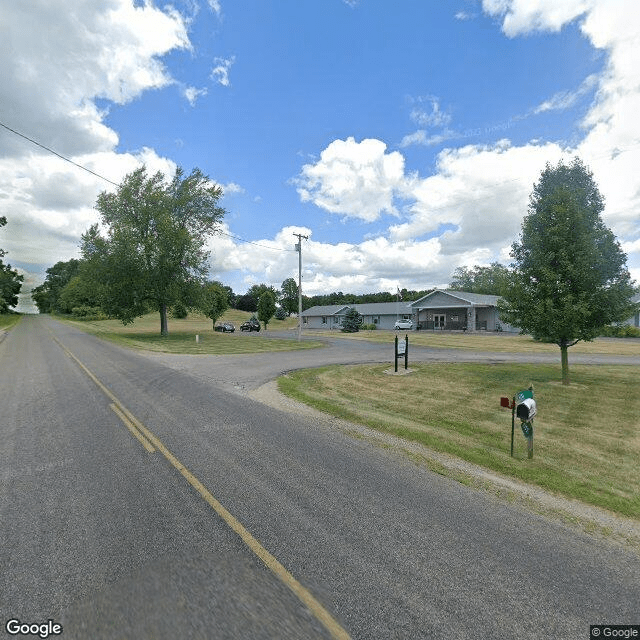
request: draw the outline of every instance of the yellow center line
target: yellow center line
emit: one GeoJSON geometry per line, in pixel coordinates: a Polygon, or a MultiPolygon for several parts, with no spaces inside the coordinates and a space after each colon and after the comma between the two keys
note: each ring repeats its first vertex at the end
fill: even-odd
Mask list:
{"type": "Polygon", "coordinates": [[[149,453],[154,453],[155,449],[147,439],[140,433],[136,427],[128,418],[117,405],[111,402],[110,407],[122,421],[134,437],[139,440],[139,441],[149,453]]]}
{"type": "Polygon", "coordinates": [[[102,382],[72,353],[52,334],[54,340],[79,366],[112,402],[110,406],[129,429],[142,443],[149,450],[147,446],[155,447],[182,475],[187,481],[242,540],[245,544],[272,572],[284,584],[289,588],[336,640],[347,640],[351,637],[347,632],[311,593],[239,522],[178,459],[173,455],[159,439],[132,414],[102,382]],[[143,441],[145,436],[148,441],[146,445],[143,441]]]}

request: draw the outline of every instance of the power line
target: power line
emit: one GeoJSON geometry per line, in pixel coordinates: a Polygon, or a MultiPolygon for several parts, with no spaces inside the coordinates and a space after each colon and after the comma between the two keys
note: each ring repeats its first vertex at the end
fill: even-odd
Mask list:
{"type": "Polygon", "coordinates": [[[119,186],[118,184],[84,166],[79,164],[67,157],[23,134],[0,122],[0,126],[20,137],[45,150],[50,153],[67,162],[115,186],[119,186]]]}
{"type": "Polygon", "coordinates": [[[251,241],[246,240],[238,236],[228,233],[222,231],[218,231],[219,235],[224,235],[233,239],[244,243],[253,245],[259,247],[276,251],[285,252],[294,252],[298,249],[286,249],[265,245],[251,241]]]}
{"type": "MultiPolygon", "coordinates": [[[[121,185],[74,161],[26,135],[19,132],[0,121],[0,126],[14,134],[61,159],[86,172],[117,187],[121,185]]],[[[285,252],[291,252],[296,251],[293,249],[283,249],[269,246],[246,240],[237,236],[220,231],[218,233],[229,237],[237,241],[267,249],[285,252]]]]}

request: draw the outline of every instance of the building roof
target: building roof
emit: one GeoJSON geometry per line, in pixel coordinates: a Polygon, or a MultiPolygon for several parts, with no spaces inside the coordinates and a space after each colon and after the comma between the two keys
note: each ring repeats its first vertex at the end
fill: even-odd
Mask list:
{"type": "Polygon", "coordinates": [[[357,304],[353,305],[361,315],[395,315],[396,313],[405,314],[411,313],[411,303],[401,301],[399,302],[389,302],[367,303],[357,304]]]}
{"type": "Polygon", "coordinates": [[[302,312],[302,316],[331,316],[337,314],[339,311],[347,309],[349,305],[327,305],[323,306],[315,306],[308,309],[302,312]]]}
{"type": "Polygon", "coordinates": [[[470,305],[485,306],[496,306],[500,296],[494,295],[473,293],[460,291],[448,290],[440,290],[436,289],[428,294],[412,303],[412,309],[428,303],[428,299],[435,296],[436,294],[443,293],[458,299],[461,303],[465,303],[470,305]]]}
{"type": "Polygon", "coordinates": [[[307,317],[314,316],[329,316],[338,315],[342,312],[351,307],[355,308],[361,315],[386,315],[407,314],[411,313],[411,303],[401,302],[358,303],[339,305],[315,306],[303,311],[302,315],[307,317]]]}

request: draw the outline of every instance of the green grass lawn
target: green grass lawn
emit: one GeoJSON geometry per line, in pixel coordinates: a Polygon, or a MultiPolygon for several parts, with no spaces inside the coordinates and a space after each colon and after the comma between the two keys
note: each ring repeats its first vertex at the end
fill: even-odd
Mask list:
{"type": "Polygon", "coordinates": [[[8,330],[17,324],[20,320],[22,316],[19,314],[0,314],[0,330],[8,330]]]}
{"type": "Polygon", "coordinates": [[[253,314],[231,309],[218,322],[232,322],[237,330],[234,334],[213,332],[213,324],[211,320],[199,314],[191,314],[185,319],[168,318],[169,335],[161,337],[159,313],[148,314],[137,319],[132,324],[125,326],[118,320],[87,321],[75,321],[58,316],[57,318],[70,323],[82,330],[129,348],[167,353],[208,354],[216,355],[284,351],[314,348],[323,346],[320,341],[274,338],[268,336],[277,331],[295,328],[296,318],[290,318],[283,321],[273,320],[269,323],[267,332],[263,329],[258,333],[240,332],[239,326],[253,314]],[[196,335],[200,337],[196,343],[196,335]]]}
{"type": "Polygon", "coordinates": [[[542,365],[422,363],[411,365],[415,372],[401,377],[384,373],[390,365],[336,366],[297,372],[279,379],[279,387],[285,393],[324,411],[427,446],[563,495],[640,519],[640,367],[572,365],[572,385],[565,387],[559,383],[559,368],[555,365],[542,365]],[[538,414],[534,426],[534,459],[527,459],[526,442],[516,418],[514,458],[510,457],[511,410],[500,408],[500,396],[510,396],[530,384],[534,385],[538,414]]]}
{"type": "MultiPolygon", "coordinates": [[[[457,348],[478,351],[522,353],[549,353],[561,355],[558,345],[539,342],[530,337],[517,334],[484,332],[466,333],[459,333],[420,331],[411,332],[378,330],[370,331],[368,330],[350,334],[339,332],[309,330],[306,334],[310,336],[337,337],[349,339],[392,343],[396,334],[403,340],[405,335],[409,336],[410,345],[438,348],[457,348]]],[[[598,338],[591,342],[580,342],[569,349],[569,360],[574,353],[587,354],[628,355],[640,356],[640,338],[598,338]]]]}

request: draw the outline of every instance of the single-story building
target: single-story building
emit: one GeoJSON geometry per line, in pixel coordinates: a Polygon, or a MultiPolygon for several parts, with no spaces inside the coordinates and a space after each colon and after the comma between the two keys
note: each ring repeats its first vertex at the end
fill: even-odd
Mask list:
{"type": "Polygon", "coordinates": [[[362,315],[364,324],[374,324],[381,329],[394,329],[395,320],[412,319],[412,311],[410,303],[400,302],[370,303],[339,305],[315,306],[302,312],[303,328],[326,329],[341,329],[347,309],[354,308],[362,315]]]}
{"type": "Polygon", "coordinates": [[[518,329],[500,321],[498,316],[497,303],[499,296],[478,294],[448,290],[435,290],[414,302],[397,302],[318,306],[302,311],[303,326],[307,328],[340,329],[347,309],[353,307],[362,315],[364,324],[375,324],[381,329],[393,329],[396,320],[413,320],[414,329],[431,330],[506,331],[517,332],[518,329]]]}
{"type": "Polygon", "coordinates": [[[410,304],[417,329],[430,330],[500,331],[518,332],[517,328],[507,324],[499,319],[497,304],[500,297],[496,295],[480,294],[449,290],[435,290],[410,304]]]}
{"type": "MultiPolygon", "coordinates": [[[[346,310],[352,306],[362,315],[364,324],[375,324],[381,329],[393,329],[396,320],[412,320],[414,329],[429,330],[501,331],[518,333],[519,329],[500,320],[497,305],[499,299],[498,295],[479,294],[460,291],[437,289],[413,302],[393,302],[343,305],[316,306],[302,312],[303,327],[321,329],[341,329],[346,310]]],[[[624,323],[640,328],[640,311],[624,323]]],[[[632,298],[633,302],[640,303],[640,293],[632,298]]]]}

